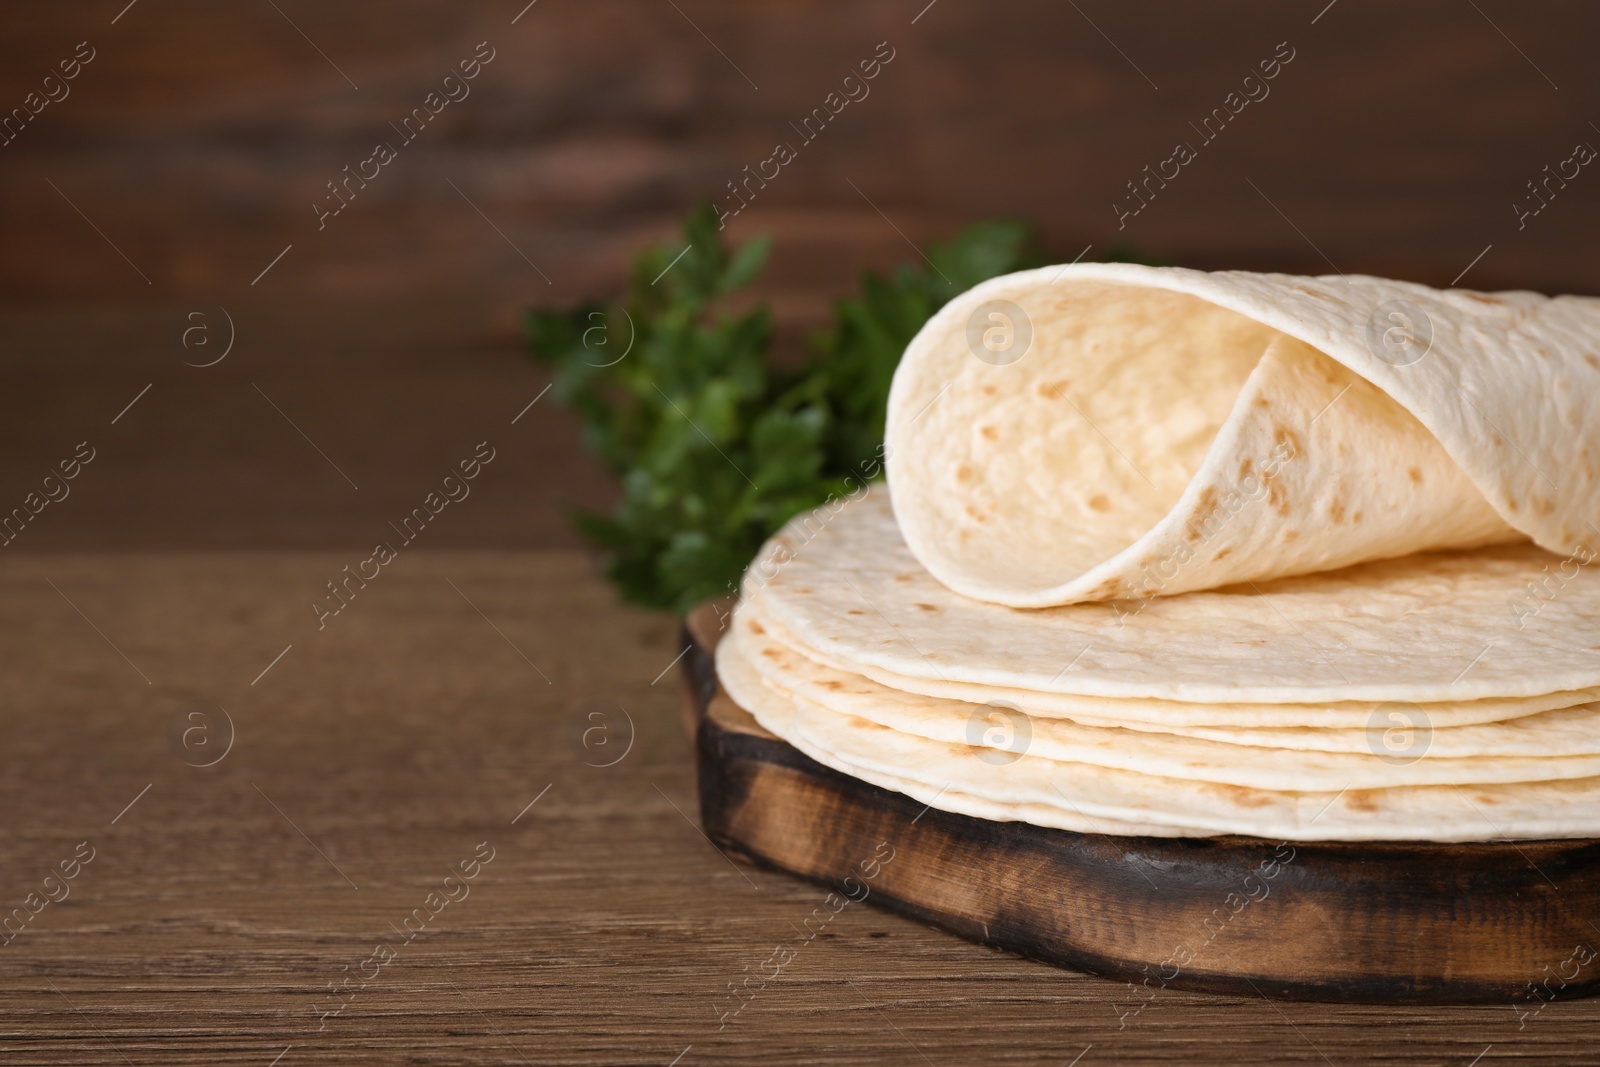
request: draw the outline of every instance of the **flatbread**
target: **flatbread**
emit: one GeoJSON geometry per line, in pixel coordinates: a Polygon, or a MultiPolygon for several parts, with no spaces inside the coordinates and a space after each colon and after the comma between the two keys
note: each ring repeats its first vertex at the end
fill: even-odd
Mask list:
{"type": "Polygon", "coordinates": [[[949,810],[1087,832],[1195,836],[1234,833],[1295,840],[1486,840],[1600,835],[1600,521],[1600,299],[1444,290],[1360,276],[1313,278],[1092,264],[1025,272],[990,281],[946,304],[913,339],[895,376],[886,419],[888,490],[863,491],[795,519],[765,546],[745,575],[739,614],[716,659],[727,692],[770,730],[824,764],[949,810]]]}
{"type": "Polygon", "coordinates": [[[828,710],[802,698],[784,696],[765,685],[736,642],[724,640],[717,650],[717,672],[729,695],[768,729],[824,764],[869,781],[869,775],[915,783],[931,805],[940,807],[949,792],[986,801],[987,818],[1010,818],[1085,832],[1118,834],[1159,827],[1163,836],[1249,835],[1280,840],[1407,840],[1464,841],[1590,837],[1600,834],[1600,777],[1532,783],[1416,786],[1332,792],[1254,789],[1052,760],[1026,753],[1004,763],[984,759],[996,750],[935,741],[828,710]]]}
{"type": "Polygon", "coordinates": [[[1419,551],[1480,546],[1529,538],[1551,552],[1593,559],[1600,546],[1600,299],[1517,292],[1485,294],[1358,276],[1320,278],[1083,263],[1019,273],[987,281],[941,308],[910,343],[895,376],[887,410],[888,480],[909,551],[940,581],[966,596],[1017,607],[1160,596],[1327,570],[1419,551]]]}
{"type": "Polygon", "coordinates": [[[949,782],[937,787],[902,777],[890,770],[858,766],[818,745],[796,729],[797,705],[764,686],[749,664],[723,641],[718,647],[716,661],[719,678],[732,699],[768,730],[818,762],[863,781],[902,794],[936,809],[993,821],[1019,821],[1081,833],[1097,833],[1130,836],[1179,837],[1207,836],[1201,832],[1175,827],[1105,818],[1095,819],[1059,806],[997,801],[950,788],[949,782]]]}
{"type": "Polygon", "coordinates": [[[1530,607],[1529,582],[1547,589],[1557,558],[1532,545],[1518,544],[1377,561],[1331,572],[1142,601],[1124,610],[1112,602],[1020,611],[960,596],[927,574],[908,550],[881,490],[815,515],[798,517],[768,543],[746,573],[744,588],[785,630],[832,662],[882,670],[902,677],[1049,693],[1191,702],[1293,705],[1353,701],[1435,703],[1530,697],[1600,688],[1600,578],[1584,567],[1530,607]]]}
{"type": "Polygon", "coordinates": [[[727,638],[773,692],[840,714],[864,719],[903,733],[952,744],[970,744],[996,731],[1010,749],[1062,762],[1084,763],[1160,776],[1276,790],[1329,791],[1434,784],[1510,783],[1600,776],[1600,712],[1585,710],[1564,732],[1540,729],[1537,715],[1531,728],[1479,726],[1477,744],[1464,754],[1446,754],[1462,745],[1445,739],[1452,731],[1436,730],[1401,713],[1364,731],[1337,731],[1365,741],[1366,749],[1350,751],[1290,750],[1187,736],[1083,725],[1064,719],[1039,719],[1002,704],[967,703],[906,693],[817,663],[775,642],[759,621],[745,613],[727,638]],[[1497,748],[1496,731],[1512,733],[1529,751],[1516,755],[1497,748]]]}
{"type": "MultiPolygon", "coordinates": [[[[1367,751],[1366,733],[1375,718],[1386,723],[1397,702],[1351,701],[1275,705],[1227,702],[1197,703],[1146,698],[1119,698],[1043,692],[900,675],[871,666],[838,661],[789,634],[777,619],[763,610],[764,599],[758,592],[736,607],[734,614],[758,620],[768,635],[783,646],[826,667],[904,692],[971,703],[1011,705],[1035,718],[1065,718],[1087,725],[1180,733],[1270,747],[1305,748],[1327,751],[1367,751]],[[1278,740],[1244,740],[1251,733],[1278,740]],[[1321,739],[1315,744],[1304,741],[1307,734],[1321,739]]],[[[1432,730],[1455,729],[1470,725],[1500,723],[1557,709],[1576,708],[1580,713],[1600,701],[1600,690],[1588,689],[1522,697],[1404,704],[1405,710],[1415,709],[1432,730]]],[[[1569,736],[1572,743],[1588,743],[1569,736]]]]}
{"type": "MultiPolygon", "coordinates": [[[[1109,819],[1091,819],[1080,814],[1043,805],[1004,803],[973,796],[947,786],[936,788],[886,772],[851,765],[820,749],[794,730],[794,704],[777,698],[771,691],[748,689],[749,674],[735,671],[736,680],[733,684],[761,714],[760,724],[777,737],[775,727],[789,736],[788,743],[819,762],[873,785],[908,796],[930,808],[995,821],[1025,821],[1038,825],[1077,832],[1159,837],[1200,836],[1191,831],[1154,824],[1132,823],[1109,819]]],[[[749,713],[750,709],[740,704],[741,709],[749,713]]]]}

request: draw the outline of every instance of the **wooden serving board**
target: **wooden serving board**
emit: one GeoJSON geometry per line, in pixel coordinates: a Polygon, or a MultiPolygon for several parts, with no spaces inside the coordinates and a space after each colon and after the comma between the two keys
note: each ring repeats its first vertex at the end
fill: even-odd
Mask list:
{"type": "Polygon", "coordinates": [[[1539,1002],[1600,992],[1600,840],[1471,843],[1286,843],[1240,836],[1176,839],[1081,834],[1018,822],[994,822],[941,811],[825,767],[762,728],[718,684],[711,659],[727,603],[705,604],[685,620],[687,713],[696,741],[700,803],[705,833],[721,848],[753,863],[798,875],[836,890],[835,907],[848,895],[934,924],[963,937],[1040,960],[1130,983],[1139,1005],[1166,987],[1306,1000],[1404,1003],[1539,1002]]]}

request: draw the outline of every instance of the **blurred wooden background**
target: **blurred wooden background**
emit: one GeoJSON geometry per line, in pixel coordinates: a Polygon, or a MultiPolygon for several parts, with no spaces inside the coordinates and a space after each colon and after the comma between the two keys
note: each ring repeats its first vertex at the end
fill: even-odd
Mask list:
{"type": "MultiPolygon", "coordinates": [[[[527,304],[614,293],[640,246],[673,237],[677,220],[760,160],[885,40],[896,58],[729,226],[734,237],[771,232],[777,247],[759,291],[776,306],[785,345],[795,345],[866,267],[887,267],[973,220],[1005,215],[1032,219],[1061,260],[1120,242],[1194,266],[1385,273],[1433,283],[1494,287],[1600,292],[1600,190],[1586,167],[1520,230],[1513,204],[1582,140],[1599,146],[1594,5],[1476,0],[1162,3],[783,0],[766,6],[695,0],[314,4],[301,0],[96,0],[13,12],[0,45],[0,108],[18,107],[85,41],[95,58],[0,151],[0,374],[0,501],[26,492],[41,469],[95,427],[116,438],[102,488],[61,511],[30,545],[328,544],[363,538],[377,516],[403,510],[460,451],[507,421],[544,383],[518,353],[517,314],[527,304]],[[485,40],[495,59],[322,231],[312,206],[432,91],[485,40]],[[1285,41],[1295,57],[1211,144],[1193,128],[1285,41]],[[1182,139],[1200,155],[1119,233],[1113,204],[1182,139]],[[224,307],[237,328],[237,349],[214,369],[184,367],[183,331],[196,320],[221,326],[224,307]],[[285,423],[288,417],[362,488],[358,494],[285,423]],[[113,431],[106,422],[147,382],[156,387],[113,431]]],[[[612,489],[576,444],[574,424],[544,404],[515,428],[527,446],[496,507],[439,535],[451,545],[570,545],[562,502],[604,503],[612,489]]]]}

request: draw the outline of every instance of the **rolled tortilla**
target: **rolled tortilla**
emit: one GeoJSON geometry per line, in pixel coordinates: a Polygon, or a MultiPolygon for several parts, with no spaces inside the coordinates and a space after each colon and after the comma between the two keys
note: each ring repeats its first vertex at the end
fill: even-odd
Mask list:
{"type": "Polygon", "coordinates": [[[1431,549],[1466,548],[1526,539],[1562,555],[1600,551],[1600,299],[1448,290],[1362,276],[1320,278],[1085,263],[1013,274],[982,284],[943,307],[912,341],[895,376],[887,413],[888,475],[896,518],[912,554],[942,583],[967,596],[1018,608],[1156,596],[1325,570],[1431,549]]]}

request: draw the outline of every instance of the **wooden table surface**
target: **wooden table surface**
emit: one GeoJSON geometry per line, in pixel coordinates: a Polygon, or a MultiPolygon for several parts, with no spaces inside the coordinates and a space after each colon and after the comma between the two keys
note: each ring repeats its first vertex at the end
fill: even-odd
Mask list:
{"type": "Polygon", "coordinates": [[[28,893],[70,894],[35,914],[0,952],[0,1053],[15,1064],[602,1064],[1159,1063],[1571,1064],[1593,1055],[1600,1000],[1517,1007],[1395,1008],[1276,1003],[1165,991],[1154,995],[992,951],[867,906],[851,906],[733,1018],[729,992],[822,902],[822,888],[736,863],[715,852],[697,829],[693,761],[680,723],[673,620],[618,607],[584,556],[569,552],[435,551],[406,549],[319,631],[309,603],[355,552],[47,552],[0,556],[0,684],[7,696],[0,853],[4,910],[25,906],[28,893]],[[170,721],[202,706],[211,717],[184,722],[210,731],[173,742],[170,721]],[[44,881],[64,860],[75,879],[44,881]],[[475,878],[446,882],[462,860],[475,878]]]}

